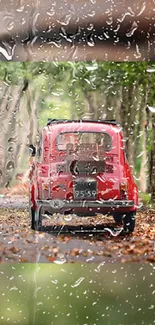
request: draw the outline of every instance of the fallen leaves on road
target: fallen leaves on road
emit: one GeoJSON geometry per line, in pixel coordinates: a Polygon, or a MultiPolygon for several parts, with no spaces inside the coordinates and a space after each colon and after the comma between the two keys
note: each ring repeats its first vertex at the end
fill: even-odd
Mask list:
{"type": "Polygon", "coordinates": [[[127,235],[120,234],[114,237],[104,229],[108,228],[114,230],[115,225],[112,218],[99,215],[94,218],[82,218],[74,217],[68,222],[64,222],[63,216],[54,217],[52,221],[46,220],[44,225],[48,232],[35,232],[30,229],[30,222],[27,210],[18,210],[5,208],[1,209],[0,242],[0,262],[46,262],[62,264],[66,262],[99,262],[103,261],[110,262],[120,262],[124,263],[135,262],[144,262],[155,263],[155,210],[150,210],[142,211],[137,214],[137,224],[133,234],[127,235]],[[57,232],[53,233],[50,226],[58,225],[57,232]],[[91,229],[96,228],[98,232],[93,231],[89,233],[87,229],[91,229]],[[70,233],[65,233],[66,227],[70,228],[70,233]],[[82,233],[75,233],[82,227],[82,233]]]}

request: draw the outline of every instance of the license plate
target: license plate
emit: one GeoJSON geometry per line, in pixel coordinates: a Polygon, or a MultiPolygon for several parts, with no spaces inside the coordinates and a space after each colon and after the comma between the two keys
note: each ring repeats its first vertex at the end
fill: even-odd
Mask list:
{"type": "Polygon", "coordinates": [[[74,182],[74,199],[96,199],[97,194],[97,190],[96,181],[94,180],[87,180],[79,179],[74,182]]]}

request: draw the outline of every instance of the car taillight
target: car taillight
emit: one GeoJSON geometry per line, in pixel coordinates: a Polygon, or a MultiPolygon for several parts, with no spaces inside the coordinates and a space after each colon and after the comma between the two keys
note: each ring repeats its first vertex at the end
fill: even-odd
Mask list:
{"type": "Polygon", "coordinates": [[[42,199],[46,199],[50,197],[50,184],[46,183],[42,183],[42,199]]]}
{"type": "Polygon", "coordinates": [[[127,184],[125,183],[121,183],[120,186],[120,195],[121,199],[125,199],[123,200],[128,199],[128,191],[127,184]]]}

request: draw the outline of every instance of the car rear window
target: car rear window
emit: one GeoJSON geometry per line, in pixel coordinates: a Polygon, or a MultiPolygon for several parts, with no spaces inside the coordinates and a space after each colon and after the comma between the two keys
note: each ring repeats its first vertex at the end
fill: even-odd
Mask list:
{"type": "Polygon", "coordinates": [[[80,144],[80,147],[84,146],[83,147],[87,146],[87,148],[94,146],[101,148],[105,151],[110,151],[112,146],[112,140],[109,134],[101,132],[83,132],[79,131],[81,132],[66,132],[60,133],[57,137],[57,141],[56,139],[57,145],[57,149],[62,151],[66,151],[68,146],[71,145],[76,151],[76,146],[77,148],[80,144]]]}

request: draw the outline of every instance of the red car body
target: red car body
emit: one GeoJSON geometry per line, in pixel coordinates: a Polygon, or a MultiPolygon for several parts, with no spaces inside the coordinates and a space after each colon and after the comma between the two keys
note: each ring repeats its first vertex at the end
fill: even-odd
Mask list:
{"type": "Polygon", "coordinates": [[[124,221],[124,229],[130,232],[133,231],[135,224],[135,216],[138,203],[138,190],[125,154],[125,150],[123,136],[121,127],[114,121],[79,121],[57,120],[49,120],[48,124],[43,128],[40,145],[37,149],[32,168],[32,173],[30,179],[30,201],[31,225],[33,229],[37,229],[41,225],[42,217],[42,212],[51,214],[59,212],[64,214],[73,213],[80,216],[84,215],[88,216],[97,213],[113,215],[116,222],[124,221]]]}

